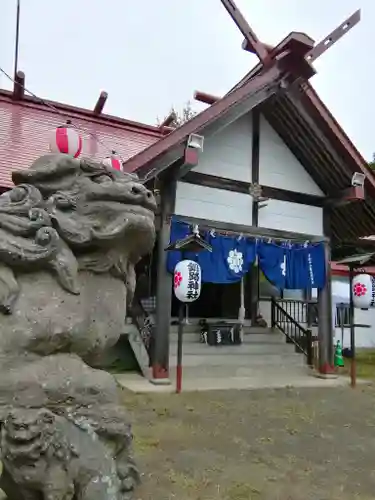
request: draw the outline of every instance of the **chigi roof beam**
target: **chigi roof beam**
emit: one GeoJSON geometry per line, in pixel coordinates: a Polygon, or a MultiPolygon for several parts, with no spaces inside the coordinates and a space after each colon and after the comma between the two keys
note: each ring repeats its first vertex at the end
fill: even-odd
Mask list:
{"type": "MultiPolygon", "coordinates": [[[[312,63],[321,55],[339,40],[343,36],[355,26],[357,25],[361,18],[361,11],[357,10],[320,42],[313,46],[313,40],[306,35],[297,32],[293,32],[275,47],[271,45],[261,42],[258,37],[247,22],[233,0],[220,0],[222,4],[236,25],[244,36],[242,44],[242,48],[247,51],[256,54],[260,61],[259,69],[263,66],[267,65],[279,57],[280,53],[286,50],[296,53],[301,51],[308,63],[312,63]]],[[[220,98],[200,91],[195,91],[194,95],[194,99],[203,103],[211,105],[220,98]]],[[[305,74],[308,77],[312,75],[305,74]]]]}
{"type": "Polygon", "coordinates": [[[194,94],[194,99],[198,101],[206,104],[211,105],[220,99],[220,97],[214,96],[210,94],[205,93],[200,91],[195,91],[194,94]]]}
{"type": "Polygon", "coordinates": [[[160,123],[159,128],[162,129],[165,127],[170,127],[170,126],[176,119],[176,113],[173,111],[171,111],[167,117],[160,123]]]}
{"type": "Polygon", "coordinates": [[[25,74],[21,71],[18,70],[15,76],[14,80],[13,93],[13,97],[15,100],[19,100],[23,99],[25,90],[25,74]]]}
{"type": "Polygon", "coordinates": [[[108,98],[108,93],[104,91],[102,91],[95,105],[93,112],[96,115],[100,115],[103,111],[105,105],[108,98]]]}
{"type": "Polygon", "coordinates": [[[245,39],[247,44],[258,57],[261,62],[265,64],[270,61],[269,52],[266,46],[261,42],[255,33],[247,22],[244,17],[240,11],[237,7],[234,1],[230,0],[221,0],[222,4],[236,25],[243,35],[245,39]]]}
{"type": "MultiPolygon", "coordinates": [[[[360,9],[355,12],[323,39],[312,48],[305,56],[306,60],[311,63],[313,62],[355,26],[358,24],[361,18],[361,13],[360,9]]],[[[248,41],[246,36],[242,43],[242,49],[251,53],[257,54],[252,45],[248,41]]],[[[263,46],[267,49],[269,53],[276,52],[278,48],[263,42],[263,46]]]]}

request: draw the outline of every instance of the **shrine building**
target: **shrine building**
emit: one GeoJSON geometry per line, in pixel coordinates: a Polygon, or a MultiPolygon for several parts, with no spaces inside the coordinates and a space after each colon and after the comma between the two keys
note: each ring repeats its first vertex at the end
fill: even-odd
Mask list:
{"type": "MultiPolygon", "coordinates": [[[[245,336],[268,334],[271,327],[285,340],[299,349],[301,358],[306,354],[303,343],[299,344],[307,330],[315,332],[319,347],[319,369],[323,374],[331,372],[333,357],[333,320],[330,266],[336,247],[375,234],[375,179],[366,162],[329,111],[309,82],[315,71],[307,55],[315,48],[314,42],[306,35],[292,32],[274,48],[268,48],[268,55],[225,95],[217,97],[197,91],[194,98],[207,103],[207,108],[179,127],[171,128],[168,119],[159,126],[145,125],[103,113],[106,97],[103,91],[92,110],[78,108],[65,104],[37,99],[25,93],[25,74],[18,72],[13,91],[0,90],[0,182],[2,192],[12,187],[11,171],[29,167],[36,158],[47,153],[50,132],[70,119],[83,139],[82,155],[101,161],[108,156],[108,147],[121,157],[123,171],[135,173],[157,196],[160,206],[156,217],[157,241],[153,254],[141,262],[135,300],[139,308],[128,315],[123,332],[131,331],[146,343],[145,330],[152,334],[152,350],[146,344],[137,355],[142,369],[156,383],[170,379],[170,368],[175,361],[170,347],[175,338],[177,303],[173,293],[173,269],[168,263],[173,254],[165,250],[182,228],[184,235],[197,232],[206,238],[220,238],[220,248],[227,248],[237,260],[223,259],[230,267],[219,277],[219,261],[210,261],[210,267],[202,268],[207,277],[200,296],[189,308],[187,330],[196,337],[196,352],[204,359],[206,346],[199,344],[199,321],[236,323],[242,310],[241,324],[246,328],[245,336]],[[315,283],[309,270],[291,272],[283,260],[275,275],[273,263],[283,249],[302,251],[307,248],[317,252],[315,271],[319,268],[319,279],[315,283]],[[315,319],[309,318],[309,305],[315,301],[315,319]],[[268,252],[274,244],[274,253],[268,252]]],[[[239,349],[251,346],[244,343],[239,349]]]]}

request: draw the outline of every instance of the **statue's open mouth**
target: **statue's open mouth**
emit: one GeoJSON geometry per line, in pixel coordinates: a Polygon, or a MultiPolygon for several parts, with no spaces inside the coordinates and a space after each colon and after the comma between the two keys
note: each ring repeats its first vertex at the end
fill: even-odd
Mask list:
{"type": "Polygon", "coordinates": [[[120,210],[126,214],[126,213],[130,213],[135,215],[147,217],[151,219],[152,219],[153,222],[155,218],[155,214],[154,211],[147,207],[140,205],[136,205],[119,203],[118,205],[122,207],[120,210]]]}
{"type": "Polygon", "coordinates": [[[96,220],[101,225],[108,224],[110,225],[116,219],[121,220],[119,219],[125,220],[128,218],[137,219],[141,225],[142,224],[142,220],[147,219],[147,221],[154,223],[155,215],[154,211],[149,208],[139,204],[133,204],[114,201],[90,201],[89,203],[85,203],[77,207],[77,213],[81,216],[87,217],[92,220],[96,220]]]}
{"type": "Polygon", "coordinates": [[[133,182],[122,183],[120,182],[113,182],[109,183],[98,184],[92,183],[91,188],[86,194],[86,200],[90,203],[100,202],[104,204],[109,203],[117,203],[123,206],[137,206],[155,214],[157,206],[153,193],[141,184],[133,182]]]}

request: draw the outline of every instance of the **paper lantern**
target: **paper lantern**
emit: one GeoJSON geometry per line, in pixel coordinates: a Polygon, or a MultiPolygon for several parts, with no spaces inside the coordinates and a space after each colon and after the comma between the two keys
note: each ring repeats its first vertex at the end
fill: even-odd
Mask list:
{"type": "Polygon", "coordinates": [[[82,150],[82,139],[76,129],[70,127],[68,122],[67,125],[56,128],[51,134],[50,141],[50,151],[54,153],[62,153],[67,154],[75,158],[79,156],[82,150]]]}
{"type": "Polygon", "coordinates": [[[182,260],[176,266],[174,272],[174,291],[176,298],[182,302],[190,303],[196,300],[199,298],[201,290],[201,269],[198,263],[190,260],[182,260]]]}
{"type": "Polygon", "coordinates": [[[108,157],[104,159],[102,163],[106,166],[113,169],[121,171],[123,170],[122,161],[120,157],[114,152],[112,152],[111,156],[108,157]]]}
{"type": "Polygon", "coordinates": [[[354,277],[352,285],[353,299],[354,308],[367,309],[375,306],[375,279],[371,276],[367,274],[359,274],[354,277]]]}

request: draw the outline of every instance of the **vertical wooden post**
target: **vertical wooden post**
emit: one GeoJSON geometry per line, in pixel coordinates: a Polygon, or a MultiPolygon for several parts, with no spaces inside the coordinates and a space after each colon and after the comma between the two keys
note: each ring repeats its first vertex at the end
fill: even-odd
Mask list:
{"type": "Polygon", "coordinates": [[[325,242],[325,249],[326,271],[327,275],[326,279],[326,283],[323,289],[318,289],[318,330],[319,352],[319,372],[323,375],[328,375],[334,373],[333,362],[333,335],[332,312],[331,279],[330,256],[330,246],[328,242],[325,242]]]}
{"type": "Polygon", "coordinates": [[[257,321],[259,309],[259,267],[254,264],[250,270],[251,292],[251,311],[250,309],[251,325],[253,326],[257,326],[257,321]]]}
{"type": "MultiPolygon", "coordinates": [[[[251,172],[251,182],[256,184],[259,183],[260,155],[260,113],[258,108],[255,108],[252,112],[252,149],[251,172]]],[[[250,272],[251,278],[251,323],[254,327],[257,321],[259,306],[259,267],[254,265],[253,265],[250,272]]],[[[253,200],[252,207],[252,227],[258,227],[259,211],[259,204],[253,200]]]]}
{"type": "Polygon", "coordinates": [[[306,345],[307,359],[307,363],[309,367],[313,368],[314,363],[313,362],[313,354],[312,337],[312,333],[310,329],[307,329],[306,332],[306,345]]]}
{"type": "Polygon", "coordinates": [[[176,378],[176,392],[177,394],[181,393],[182,387],[182,361],[183,339],[184,317],[185,304],[182,301],[179,305],[179,309],[178,332],[177,355],[176,378]]]}
{"type": "Polygon", "coordinates": [[[350,373],[351,383],[351,387],[354,388],[356,387],[356,365],[355,332],[354,304],[353,301],[353,283],[354,271],[352,263],[349,267],[349,274],[350,296],[349,312],[350,320],[350,340],[351,360],[350,373]]]}
{"type": "Polygon", "coordinates": [[[332,313],[332,282],[331,259],[331,211],[332,209],[326,206],[323,210],[323,225],[324,235],[329,238],[326,248],[326,261],[327,283],[328,292],[329,300],[329,310],[328,315],[330,327],[329,333],[330,332],[328,345],[327,350],[328,362],[331,367],[334,367],[334,325],[332,313]]]}
{"type": "Polygon", "coordinates": [[[304,291],[304,296],[306,311],[306,320],[307,328],[311,330],[312,322],[312,293],[311,289],[308,289],[304,291]]]}
{"type": "Polygon", "coordinates": [[[174,212],[176,193],[176,182],[175,178],[166,178],[161,182],[160,189],[160,198],[161,202],[160,211],[160,215],[161,221],[157,244],[157,280],[156,303],[156,323],[154,345],[152,372],[152,382],[156,384],[161,384],[170,383],[169,378],[169,339],[171,312],[172,290],[172,275],[167,272],[167,253],[165,249],[168,245],[170,241],[170,233],[171,217],[174,212]]]}

